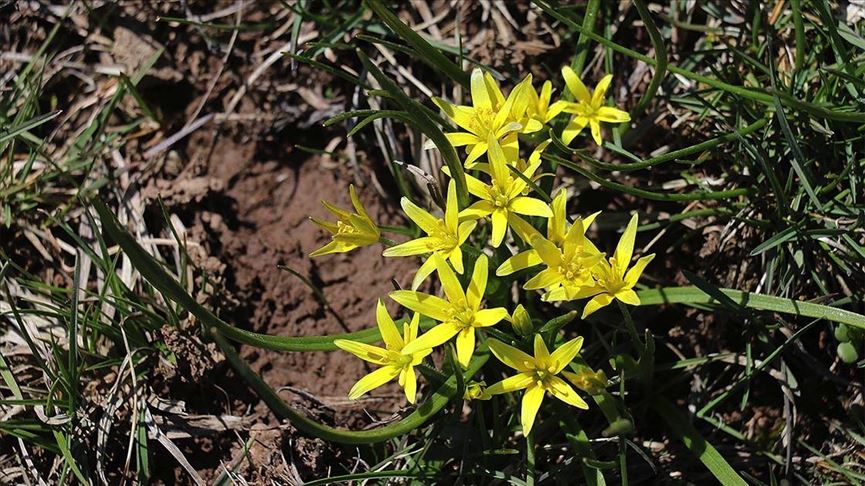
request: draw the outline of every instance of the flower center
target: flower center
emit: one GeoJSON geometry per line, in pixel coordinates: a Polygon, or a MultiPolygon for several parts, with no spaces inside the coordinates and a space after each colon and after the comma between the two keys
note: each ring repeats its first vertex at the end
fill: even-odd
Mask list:
{"type": "Polygon", "coordinates": [[[559,273],[568,281],[581,280],[586,278],[589,270],[583,265],[579,258],[571,258],[562,261],[558,268],[559,273]]]}
{"type": "Polygon", "coordinates": [[[490,108],[475,108],[475,114],[471,121],[470,126],[473,130],[475,134],[485,139],[487,138],[492,131],[492,125],[497,112],[490,108]]]}
{"type": "Polygon", "coordinates": [[[460,327],[465,328],[472,327],[474,320],[474,310],[470,309],[467,305],[463,304],[452,311],[451,315],[451,319],[457,323],[460,327]]]}
{"type": "Polygon", "coordinates": [[[341,220],[336,221],[337,227],[337,234],[354,234],[359,232],[354,226],[341,220]]]}
{"type": "Polygon", "coordinates": [[[443,221],[439,220],[437,223],[437,230],[429,235],[437,240],[428,244],[428,248],[432,251],[440,250],[443,251],[449,251],[457,246],[458,240],[456,236],[448,231],[443,221]]]}
{"type": "MultiPolygon", "coordinates": [[[[510,200],[509,196],[499,186],[494,184],[490,190],[490,194],[493,205],[498,208],[506,208],[509,206],[510,200]]],[[[505,185],[509,186],[513,182],[513,178],[509,177],[508,178],[505,185]]]]}

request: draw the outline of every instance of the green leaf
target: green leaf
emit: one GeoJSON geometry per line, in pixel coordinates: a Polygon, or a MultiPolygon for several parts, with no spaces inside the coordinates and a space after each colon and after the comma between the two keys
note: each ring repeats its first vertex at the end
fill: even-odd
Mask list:
{"type": "Polygon", "coordinates": [[[418,59],[426,63],[434,69],[442,72],[454,81],[465,87],[469,87],[469,75],[428,42],[410,27],[403,22],[379,0],[366,0],[366,3],[387,26],[398,36],[414,48],[419,55],[418,59]]]}
{"type": "Polygon", "coordinates": [[[670,431],[683,442],[686,447],[699,458],[699,459],[722,485],[747,485],[743,478],[739,475],[712,445],[704,439],[684,415],[675,408],[670,402],[665,399],[658,397],[653,402],[653,408],[667,423],[670,427],[670,431]]]}
{"type": "MultiPolygon", "coordinates": [[[[849,325],[861,329],[865,329],[865,316],[843,309],[813,303],[778,297],[723,288],[717,290],[731,299],[735,303],[752,309],[776,312],[811,318],[824,319],[849,325]]],[[[679,303],[684,304],[718,304],[718,300],[696,287],[666,287],[659,289],[641,290],[637,292],[641,302],[641,306],[679,303]]]]}

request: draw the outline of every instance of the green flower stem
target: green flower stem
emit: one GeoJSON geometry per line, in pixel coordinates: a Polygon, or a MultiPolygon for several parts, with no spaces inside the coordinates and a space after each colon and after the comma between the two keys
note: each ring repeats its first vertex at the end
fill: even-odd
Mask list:
{"type": "Polygon", "coordinates": [[[526,486],[535,486],[535,474],[536,476],[535,467],[536,461],[535,452],[534,431],[530,431],[526,436],[526,464],[527,468],[526,475],[526,486]]]}
{"type": "Polygon", "coordinates": [[[552,154],[543,154],[543,158],[564,166],[576,172],[606,188],[646,199],[660,201],[682,201],[730,199],[751,194],[753,190],[749,188],[741,188],[722,191],[699,191],[688,193],[680,193],[668,194],[636,188],[611,181],[592,172],[578,165],[571,161],[552,154]]]}
{"type": "MultiPolygon", "coordinates": [[[[577,53],[571,65],[572,69],[580,76],[584,68],[589,49],[588,44],[589,38],[581,31],[576,46],[577,53]]],[[[583,18],[582,27],[584,31],[592,32],[595,26],[600,5],[600,0],[589,0],[587,5],[585,14],[583,18]]],[[[564,94],[565,99],[572,100],[573,96],[568,90],[564,94]]]]}
{"type": "Polygon", "coordinates": [[[633,344],[637,350],[639,358],[642,358],[644,345],[639,336],[629,310],[625,304],[620,301],[616,300],[625,322],[627,331],[631,339],[633,344]]]}
{"type": "MultiPolygon", "coordinates": [[[[643,22],[648,33],[655,53],[655,72],[646,91],[639,101],[636,107],[631,111],[631,118],[635,119],[642,114],[657,92],[666,74],[667,68],[667,59],[666,48],[661,35],[653,20],[644,0],[634,0],[634,4],[640,17],[643,22]]],[[[629,125],[622,125],[626,127],[629,125]]]]}
{"type": "MultiPolygon", "coordinates": [[[[396,423],[369,430],[357,431],[349,431],[321,424],[307,417],[286,404],[269,385],[264,382],[260,376],[251,370],[226,339],[221,336],[217,330],[211,329],[211,335],[236,372],[242,377],[280,419],[288,420],[301,431],[326,440],[346,444],[365,444],[382,442],[392,438],[406,434],[421,426],[458,395],[457,376],[453,375],[409,415],[396,423]]],[[[465,373],[464,379],[470,379],[483,365],[489,357],[489,353],[483,353],[474,357],[465,373]]]]}
{"type": "Polygon", "coordinates": [[[687,147],[656,156],[645,160],[629,163],[614,164],[601,161],[588,156],[585,150],[577,149],[572,149],[564,144],[554,133],[550,133],[554,145],[565,152],[577,155],[595,167],[605,170],[626,172],[649,168],[658,165],[677,160],[698,153],[710,150],[724,143],[735,141],[760,129],[768,123],[769,118],[763,118],[751,124],[721,136],[687,147]]]}

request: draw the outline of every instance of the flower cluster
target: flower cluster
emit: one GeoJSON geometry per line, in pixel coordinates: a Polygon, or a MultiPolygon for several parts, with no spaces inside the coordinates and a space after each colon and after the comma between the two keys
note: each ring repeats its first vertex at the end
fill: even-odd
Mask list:
{"type": "MultiPolygon", "coordinates": [[[[522,284],[527,296],[536,291],[542,300],[552,302],[587,300],[582,315],[583,319],[616,299],[631,306],[641,304],[633,287],[654,255],[645,256],[632,263],[638,219],[633,215],[611,256],[604,255],[585,235],[599,213],[569,219],[567,192],[561,188],[551,200],[537,188],[543,155],[551,140],[538,142],[525,160],[520,156],[524,140],[536,140],[560,114],[571,115],[560,137],[568,145],[588,126],[595,143],[602,144],[600,122],[623,123],[631,120],[626,112],[605,104],[605,95],[613,76],[604,76],[592,94],[569,67],[561,70],[566,86],[575,101],[563,100],[552,102],[552,82],[546,81],[537,93],[528,75],[505,96],[491,75],[477,68],[471,75],[471,106],[458,105],[436,98],[434,102],[460,130],[445,135],[454,147],[465,147],[464,166],[474,173],[465,174],[468,192],[477,200],[460,209],[454,180],[449,181],[443,215],[439,218],[404,197],[400,202],[405,213],[425,235],[384,249],[384,257],[423,256],[410,289],[392,291],[388,297],[413,313],[409,324],[404,322],[402,336],[381,300],[377,305],[377,323],[385,348],[339,339],[336,346],[380,367],[356,383],[348,395],[353,399],[397,377],[410,403],[416,402],[417,380],[414,369],[436,348],[453,340],[458,364],[468,368],[479,341],[485,341],[493,355],[517,373],[488,387],[472,382],[466,390],[466,398],[487,399],[497,394],[524,391],[520,418],[524,433],[529,432],[546,393],[576,408],[589,407],[573,388],[598,391],[607,381],[602,373],[566,371],[578,355],[584,338],[571,339],[550,351],[543,337],[535,331],[531,317],[520,302],[512,311],[484,302],[490,272],[488,252],[501,263],[493,272],[498,278],[524,271],[535,273],[522,284]],[[510,322],[515,335],[514,342],[533,347],[533,355],[488,335],[486,330],[504,321],[510,322]],[[417,290],[435,272],[441,295],[417,290]],[[512,255],[502,255],[509,229],[515,245],[525,249],[512,255]],[[488,239],[469,243],[469,237],[481,227],[488,239]],[[419,335],[421,315],[434,324],[419,335]],[[470,268],[465,285],[459,279],[470,268]],[[545,222],[545,233],[534,227],[545,222]]],[[[313,220],[332,233],[332,241],[312,256],[348,251],[384,240],[351,186],[351,198],[356,214],[323,203],[339,220],[334,223],[313,220]]]]}

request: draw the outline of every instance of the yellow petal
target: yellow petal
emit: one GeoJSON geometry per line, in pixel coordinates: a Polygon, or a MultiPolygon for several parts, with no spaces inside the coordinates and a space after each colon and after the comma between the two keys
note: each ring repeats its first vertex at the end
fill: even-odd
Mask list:
{"type": "Polygon", "coordinates": [[[625,272],[629,264],[633,254],[634,244],[638,222],[638,217],[635,212],[632,216],[616,247],[614,255],[617,269],[619,273],[618,278],[624,278],[625,272]]]}
{"type": "Polygon", "coordinates": [[[418,255],[431,252],[440,240],[438,238],[427,236],[408,241],[388,248],[383,251],[382,255],[386,257],[396,257],[418,255]]]}
{"type": "Polygon", "coordinates": [[[478,179],[468,174],[465,174],[467,186],[468,191],[473,195],[480,198],[485,199],[489,198],[488,192],[489,193],[488,186],[484,183],[478,179]]]}
{"type": "Polygon", "coordinates": [[[547,232],[547,238],[554,243],[560,242],[564,239],[566,231],[567,217],[566,211],[567,207],[567,189],[560,189],[553,199],[550,205],[553,214],[548,223],[547,232]]]}
{"type": "Polygon", "coordinates": [[[572,362],[579,352],[583,343],[583,338],[581,336],[568,341],[559,347],[551,354],[551,358],[554,369],[553,373],[557,374],[563,370],[566,366],[572,362]]]}
{"type": "Polygon", "coordinates": [[[496,395],[518,391],[526,388],[534,383],[534,373],[521,373],[516,375],[506,378],[496,383],[485,389],[485,394],[490,395],[496,395]]]}
{"type": "Polygon", "coordinates": [[[455,105],[436,97],[433,97],[433,102],[451,119],[460,127],[466,130],[471,130],[474,122],[474,109],[465,106],[455,105]]]}
{"type": "Polygon", "coordinates": [[[359,215],[370,221],[371,221],[371,218],[360,201],[353,184],[350,184],[349,189],[350,194],[350,198],[355,209],[359,215]]]}
{"type": "Polygon", "coordinates": [[[560,378],[556,377],[549,377],[547,384],[547,389],[553,396],[566,403],[575,407],[583,409],[588,409],[588,405],[576,392],[570,385],[560,378]]]}
{"type": "Polygon", "coordinates": [[[508,316],[507,310],[504,308],[498,307],[500,308],[487,309],[483,309],[476,312],[474,318],[473,327],[488,327],[496,324],[508,316]]]}
{"type": "Polygon", "coordinates": [[[592,117],[589,121],[592,137],[595,142],[598,146],[603,146],[603,141],[601,133],[601,129],[600,124],[598,120],[592,117]]]}
{"type": "Polygon", "coordinates": [[[539,113],[543,113],[547,111],[550,103],[552,92],[552,83],[549,79],[543,83],[539,96],[537,100],[537,110],[539,113]]]}
{"type": "Polygon", "coordinates": [[[445,300],[441,298],[420,292],[404,290],[397,290],[389,294],[390,298],[397,302],[404,307],[437,320],[444,321],[449,318],[449,311],[452,306],[445,300]]]}
{"type": "Polygon", "coordinates": [[[546,111],[545,122],[548,122],[560,114],[569,106],[568,102],[560,100],[553,103],[550,106],[546,111]]]}
{"type": "Polygon", "coordinates": [[[400,202],[403,209],[407,216],[425,232],[428,234],[434,234],[438,229],[438,219],[433,216],[428,212],[415,204],[405,197],[403,197],[400,202]]]}
{"type": "Polygon", "coordinates": [[[579,115],[571,118],[568,124],[565,128],[562,134],[562,141],[568,146],[575,137],[582,131],[589,122],[588,118],[579,115]]]}
{"type": "Polygon", "coordinates": [[[448,255],[448,259],[452,264],[456,272],[461,275],[463,274],[464,270],[463,258],[461,249],[457,245],[448,255]]]}
{"type": "Polygon", "coordinates": [[[470,169],[474,167],[474,162],[488,151],[488,146],[487,142],[478,142],[476,145],[472,146],[470,150],[464,163],[466,168],[470,169]]]}
{"type": "Polygon", "coordinates": [[[602,104],[606,96],[607,91],[611,83],[613,77],[612,74],[607,74],[602,78],[596,86],[592,96],[591,102],[594,106],[598,106],[602,104]]]}
{"type": "Polygon", "coordinates": [[[454,180],[450,180],[448,184],[446,205],[444,219],[445,225],[449,232],[455,235],[458,233],[459,215],[459,209],[456,190],[456,185],[454,180]]]}
{"type": "Polygon", "coordinates": [[[541,200],[535,198],[520,196],[512,200],[511,200],[509,208],[510,210],[519,214],[549,218],[553,214],[549,206],[541,200]]]}
{"type": "Polygon", "coordinates": [[[400,374],[401,369],[395,366],[384,366],[363,377],[353,386],[349,392],[348,397],[353,400],[370,391],[381,386],[396,377],[400,374]]]}
{"type": "Polygon", "coordinates": [[[492,213],[492,229],[491,242],[493,247],[498,248],[503,241],[507,228],[507,220],[508,222],[507,214],[504,210],[497,208],[492,213]]]}
{"type": "Polygon", "coordinates": [[[615,298],[626,304],[636,306],[640,306],[641,302],[637,294],[631,289],[623,289],[615,293],[615,298]]]}
{"type": "Polygon", "coordinates": [[[474,203],[467,208],[461,211],[459,215],[460,219],[477,219],[485,217],[493,213],[496,208],[489,201],[481,200],[474,203]]]}
{"type": "Polygon", "coordinates": [[[404,370],[405,376],[403,385],[405,394],[408,402],[412,404],[416,404],[417,384],[415,373],[413,367],[409,366],[404,370]]]}
{"type": "Polygon", "coordinates": [[[636,262],[632,268],[627,271],[624,278],[625,285],[629,288],[632,288],[637,282],[648,264],[652,261],[656,254],[651,254],[642,257],[636,262]]]}
{"type": "Polygon", "coordinates": [[[503,184],[508,178],[510,173],[507,167],[507,160],[502,148],[495,137],[491,136],[488,142],[489,148],[489,152],[488,157],[490,165],[491,176],[496,183],[503,184]]]}
{"type": "Polygon", "coordinates": [[[537,252],[539,256],[548,267],[558,267],[562,262],[562,254],[561,250],[548,240],[537,234],[531,241],[532,246],[537,252]]]}
{"type": "Polygon", "coordinates": [[[523,429],[523,435],[529,434],[541,405],[546,391],[541,387],[536,385],[532,385],[527,388],[523,396],[521,410],[521,422],[523,429]]]}
{"type": "Polygon", "coordinates": [[[488,258],[482,254],[476,260],[472,276],[466,294],[467,304],[473,309],[478,309],[485,293],[488,277],[488,258]]]}
{"type": "Polygon", "coordinates": [[[484,72],[484,80],[486,87],[488,93],[491,100],[494,104],[494,106],[501,106],[505,100],[504,96],[499,87],[498,84],[489,72],[484,72]]]}
{"type": "Polygon", "coordinates": [[[390,363],[390,354],[388,350],[367,344],[343,339],[338,339],[333,342],[338,348],[351,353],[363,360],[376,364],[385,365],[390,363]]]}
{"type": "Polygon", "coordinates": [[[542,261],[536,250],[532,249],[518,253],[509,258],[499,266],[496,272],[496,276],[505,276],[516,272],[542,263],[542,261]]]}
{"type": "Polygon", "coordinates": [[[453,305],[458,305],[466,300],[466,295],[459,281],[450,266],[440,254],[436,253],[432,257],[435,262],[437,272],[443,289],[448,301],[453,305]]]}
{"type": "Polygon", "coordinates": [[[541,334],[534,334],[533,347],[535,361],[540,365],[546,368],[551,365],[551,356],[541,334]]]}
{"type": "Polygon", "coordinates": [[[454,132],[452,133],[446,133],[445,135],[449,142],[455,147],[470,145],[474,145],[482,141],[478,136],[471,133],[463,132],[454,132]]]}
{"type": "Polygon", "coordinates": [[[387,349],[398,352],[403,347],[404,343],[402,338],[394,322],[390,316],[382,300],[379,298],[376,308],[376,316],[378,328],[387,349]]]}
{"type": "Polygon", "coordinates": [[[457,334],[456,341],[457,358],[459,363],[464,367],[467,367],[474,352],[475,344],[475,330],[472,328],[464,328],[457,334]]]}
{"type": "Polygon", "coordinates": [[[353,244],[348,244],[344,242],[333,240],[324,246],[310,253],[310,257],[315,257],[325,255],[327,254],[342,253],[348,252],[357,248],[357,245],[353,244]]]}
{"type": "Polygon", "coordinates": [[[461,328],[452,322],[444,322],[434,327],[405,346],[402,351],[403,354],[412,354],[438,346],[446,342],[459,333],[461,328]]]}
{"type": "Polygon", "coordinates": [[[428,258],[421,266],[417,271],[411,285],[411,290],[416,291],[427,277],[435,271],[435,263],[432,258],[428,258]]]}
{"type": "Polygon", "coordinates": [[[487,342],[492,353],[504,364],[520,372],[533,372],[531,367],[535,362],[533,357],[518,349],[491,337],[487,342]]]}
{"type": "Polygon", "coordinates": [[[517,214],[508,212],[508,224],[517,236],[527,244],[530,244],[532,238],[536,235],[541,236],[541,235],[536,229],[517,214]]]}
{"type": "Polygon", "coordinates": [[[611,107],[602,107],[598,109],[597,114],[598,119],[604,122],[615,123],[622,123],[631,121],[630,115],[626,112],[617,108],[611,107]]]}
{"type": "Polygon", "coordinates": [[[472,72],[470,81],[472,104],[476,109],[487,110],[492,110],[493,107],[485,81],[483,71],[476,67],[472,72]]]}
{"type": "Polygon", "coordinates": [[[613,297],[607,293],[603,293],[597,295],[590,300],[585,307],[581,318],[584,319],[599,309],[604,307],[608,305],[612,302],[613,297]]]}
{"type": "Polygon", "coordinates": [[[409,326],[408,327],[408,332],[404,338],[404,341],[407,343],[412,341],[416,339],[419,331],[420,315],[419,313],[413,313],[413,315],[409,326]]]}
{"type": "Polygon", "coordinates": [[[458,245],[462,245],[468,238],[476,226],[478,221],[472,220],[460,223],[458,229],[458,245]]]}
{"type": "Polygon", "coordinates": [[[562,67],[562,72],[567,88],[578,101],[585,103],[590,103],[591,99],[588,90],[579,77],[569,66],[562,67]]]}
{"type": "Polygon", "coordinates": [[[550,288],[556,286],[566,279],[564,278],[557,268],[548,268],[543,270],[529,280],[524,285],[525,290],[534,290],[550,288]]]}

